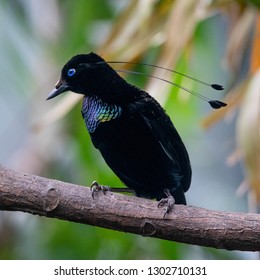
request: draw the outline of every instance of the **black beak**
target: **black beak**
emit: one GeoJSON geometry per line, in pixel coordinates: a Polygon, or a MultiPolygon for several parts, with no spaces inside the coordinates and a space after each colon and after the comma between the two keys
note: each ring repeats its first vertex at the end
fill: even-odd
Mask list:
{"type": "Polygon", "coordinates": [[[64,92],[68,91],[69,90],[69,86],[65,83],[63,83],[63,82],[59,80],[56,84],[54,89],[49,93],[47,98],[46,100],[52,99],[53,98],[59,95],[64,92]]]}

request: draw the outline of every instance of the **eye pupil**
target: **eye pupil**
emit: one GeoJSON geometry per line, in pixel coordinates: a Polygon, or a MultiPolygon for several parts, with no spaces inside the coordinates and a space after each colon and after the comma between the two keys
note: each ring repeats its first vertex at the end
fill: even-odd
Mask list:
{"type": "Polygon", "coordinates": [[[67,75],[71,77],[72,76],[76,73],[76,70],[72,68],[68,70],[67,75]]]}

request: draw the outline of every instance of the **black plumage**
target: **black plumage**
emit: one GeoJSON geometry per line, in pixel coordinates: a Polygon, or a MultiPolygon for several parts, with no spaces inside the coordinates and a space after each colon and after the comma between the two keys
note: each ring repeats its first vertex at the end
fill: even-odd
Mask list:
{"type": "Polygon", "coordinates": [[[188,153],[179,135],[169,117],[156,100],[144,91],[128,83],[100,57],[94,53],[75,56],[63,67],[59,81],[46,99],[50,99],[68,90],[84,95],[82,110],[82,114],[93,143],[100,152],[108,165],[127,187],[133,189],[137,196],[160,200],[164,198],[168,199],[170,194],[173,196],[176,204],[186,204],[184,193],[189,189],[191,181],[191,168],[188,153]]]}

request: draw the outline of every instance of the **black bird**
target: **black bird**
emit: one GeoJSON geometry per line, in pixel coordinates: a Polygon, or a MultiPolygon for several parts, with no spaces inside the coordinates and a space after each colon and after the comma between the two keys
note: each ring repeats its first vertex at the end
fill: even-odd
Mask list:
{"type": "Polygon", "coordinates": [[[82,107],[82,115],[94,145],[101,153],[107,164],[128,188],[133,189],[137,196],[158,200],[160,205],[167,204],[166,213],[170,212],[174,202],[178,204],[186,204],[185,193],[190,187],[192,173],[188,154],[182,140],[170,119],[158,102],[146,92],[128,83],[98,55],[94,53],[75,55],[62,69],[60,78],[55,87],[50,93],[47,99],[50,99],[68,90],[84,95],[82,107]]]}

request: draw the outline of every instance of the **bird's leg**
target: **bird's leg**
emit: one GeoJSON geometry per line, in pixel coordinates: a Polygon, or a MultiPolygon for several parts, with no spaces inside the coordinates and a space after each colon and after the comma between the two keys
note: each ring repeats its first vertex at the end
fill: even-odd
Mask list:
{"type": "Polygon", "coordinates": [[[112,188],[108,186],[100,185],[99,185],[97,181],[95,181],[91,184],[90,188],[92,193],[92,197],[94,200],[94,193],[99,192],[97,191],[102,191],[104,195],[107,191],[118,192],[123,192],[134,193],[134,190],[133,189],[125,188],[112,188]]]}
{"type": "Polygon", "coordinates": [[[164,207],[162,206],[167,205],[166,211],[165,212],[163,218],[166,218],[166,215],[171,212],[175,203],[174,197],[171,194],[169,190],[170,189],[164,189],[164,192],[167,197],[166,198],[162,198],[158,203],[158,207],[164,207]]]}
{"type": "Polygon", "coordinates": [[[92,195],[93,200],[94,198],[94,193],[100,191],[104,192],[102,193],[105,194],[106,194],[107,191],[110,191],[110,187],[109,186],[99,185],[97,181],[95,181],[91,184],[90,188],[92,195]]]}

